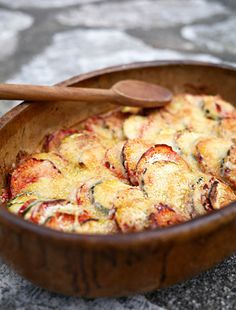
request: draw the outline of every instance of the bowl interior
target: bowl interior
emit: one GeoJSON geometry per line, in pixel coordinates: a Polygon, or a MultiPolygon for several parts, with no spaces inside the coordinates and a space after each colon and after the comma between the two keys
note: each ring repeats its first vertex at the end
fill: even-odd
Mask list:
{"type": "MultiPolygon", "coordinates": [[[[235,81],[236,83],[236,71],[218,66],[199,63],[164,63],[153,62],[149,63],[137,64],[117,67],[98,71],[93,73],[76,77],[59,84],[65,86],[72,86],[109,88],[116,82],[123,79],[137,79],[159,84],[169,88],[175,93],[189,92],[195,94],[218,94],[232,103],[236,103],[235,81]]],[[[105,103],[101,104],[80,102],[68,102],[44,103],[40,102],[31,104],[23,103],[12,110],[0,119],[0,169],[1,173],[0,186],[4,185],[6,173],[7,173],[16,159],[17,155],[20,151],[32,153],[39,148],[45,135],[54,131],[60,128],[76,127],[79,122],[91,115],[105,111],[115,107],[110,103],[105,103]]]]}

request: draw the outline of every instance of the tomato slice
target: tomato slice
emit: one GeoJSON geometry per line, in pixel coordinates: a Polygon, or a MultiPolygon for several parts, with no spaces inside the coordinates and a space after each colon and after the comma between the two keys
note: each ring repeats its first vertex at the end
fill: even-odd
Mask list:
{"type": "Polygon", "coordinates": [[[137,164],[137,168],[136,171],[137,175],[141,174],[144,170],[145,169],[147,164],[154,164],[157,162],[170,162],[175,163],[182,166],[184,168],[188,169],[188,165],[187,164],[170,146],[163,144],[158,144],[151,147],[142,155],[137,164]]]}
{"type": "Polygon", "coordinates": [[[53,133],[48,135],[45,137],[45,141],[43,145],[43,149],[47,152],[53,151],[57,151],[57,150],[60,145],[62,140],[66,137],[70,135],[79,132],[75,129],[61,129],[63,130],[58,130],[53,133]]]}
{"type": "Polygon", "coordinates": [[[168,206],[164,204],[158,204],[160,205],[156,206],[156,211],[150,214],[149,220],[150,222],[150,226],[151,228],[164,227],[180,223],[186,221],[186,220],[183,216],[176,213],[173,209],[168,206]]]}
{"type": "Polygon", "coordinates": [[[56,168],[56,167],[51,161],[47,160],[41,160],[33,158],[31,158],[25,161],[13,171],[11,178],[10,184],[11,192],[13,197],[16,195],[28,185],[32,183],[37,182],[39,179],[44,177],[53,178],[61,174],[60,170],[56,168]]]}
{"type": "Polygon", "coordinates": [[[109,139],[123,139],[123,124],[126,117],[127,117],[126,114],[116,110],[117,111],[112,111],[105,114],[93,116],[87,119],[84,125],[85,129],[98,135],[99,137],[109,139]]]}

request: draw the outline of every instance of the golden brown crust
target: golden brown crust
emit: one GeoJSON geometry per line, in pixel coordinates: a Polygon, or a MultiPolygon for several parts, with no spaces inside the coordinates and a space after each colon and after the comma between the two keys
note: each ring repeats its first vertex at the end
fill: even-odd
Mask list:
{"type": "Polygon", "coordinates": [[[236,146],[234,145],[232,145],[226,156],[223,161],[221,169],[222,176],[231,186],[235,191],[236,189],[236,146]]]}
{"type": "Polygon", "coordinates": [[[103,233],[132,232],[169,226],[177,224],[222,208],[236,199],[234,191],[236,187],[236,117],[234,107],[217,96],[195,96],[187,94],[181,94],[174,97],[171,103],[164,108],[147,110],[125,108],[90,117],[80,126],[80,130],[72,129],[62,129],[46,137],[43,150],[46,152],[29,155],[25,153],[11,174],[9,190],[3,192],[2,199],[10,211],[32,222],[62,231],[80,233],[103,233]]]}
{"type": "Polygon", "coordinates": [[[225,140],[221,138],[215,138],[217,137],[214,138],[208,138],[200,140],[196,145],[196,148],[195,155],[197,159],[200,169],[204,172],[218,177],[219,179],[221,176],[221,168],[223,159],[225,158],[233,142],[225,140]]]}
{"type": "Polygon", "coordinates": [[[151,143],[138,139],[134,139],[132,140],[128,140],[124,145],[122,151],[123,160],[124,166],[126,170],[127,175],[131,184],[135,185],[139,184],[138,183],[136,175],[136,167],[138,162],[140,158],[143,154],[151,145],[151,143]]]}

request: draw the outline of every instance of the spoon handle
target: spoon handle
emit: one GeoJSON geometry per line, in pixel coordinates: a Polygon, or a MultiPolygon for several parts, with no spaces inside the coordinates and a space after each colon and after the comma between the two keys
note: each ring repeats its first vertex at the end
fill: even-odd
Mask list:
{"type": "Polygon", "coordinates": [[[23,84],[6,84],[0,83],[0,100],[4,99],[9,100],[16,100],[49,101],[58,101],[62,100],[73,101],[116,101],[116,96],[111,89],[103,89],[89,88],[54,86],[39,86],[23,84]]]}

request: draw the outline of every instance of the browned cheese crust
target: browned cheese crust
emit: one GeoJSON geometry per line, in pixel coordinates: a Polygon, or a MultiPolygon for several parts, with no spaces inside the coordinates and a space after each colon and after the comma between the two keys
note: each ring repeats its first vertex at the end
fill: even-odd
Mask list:
{"type": "Polygon", "coordinates": [[[217,96],[195,96],[188,94],[177,95],[166,107],[147,110],[128,108],[119,109],[100,115],[93,116],[86,120],[79,129],[62,129],[48,135],[45,139],[42,152],[24,156],[12,171],[8,188],[3,190],[2,201],[10,211],[32,222],[65,232],[106,234],[120,232],[125,233],[160,228],[181,223],[222,208],[235,200],[236,180],[236,112],[234,107],[217,96]]]}

